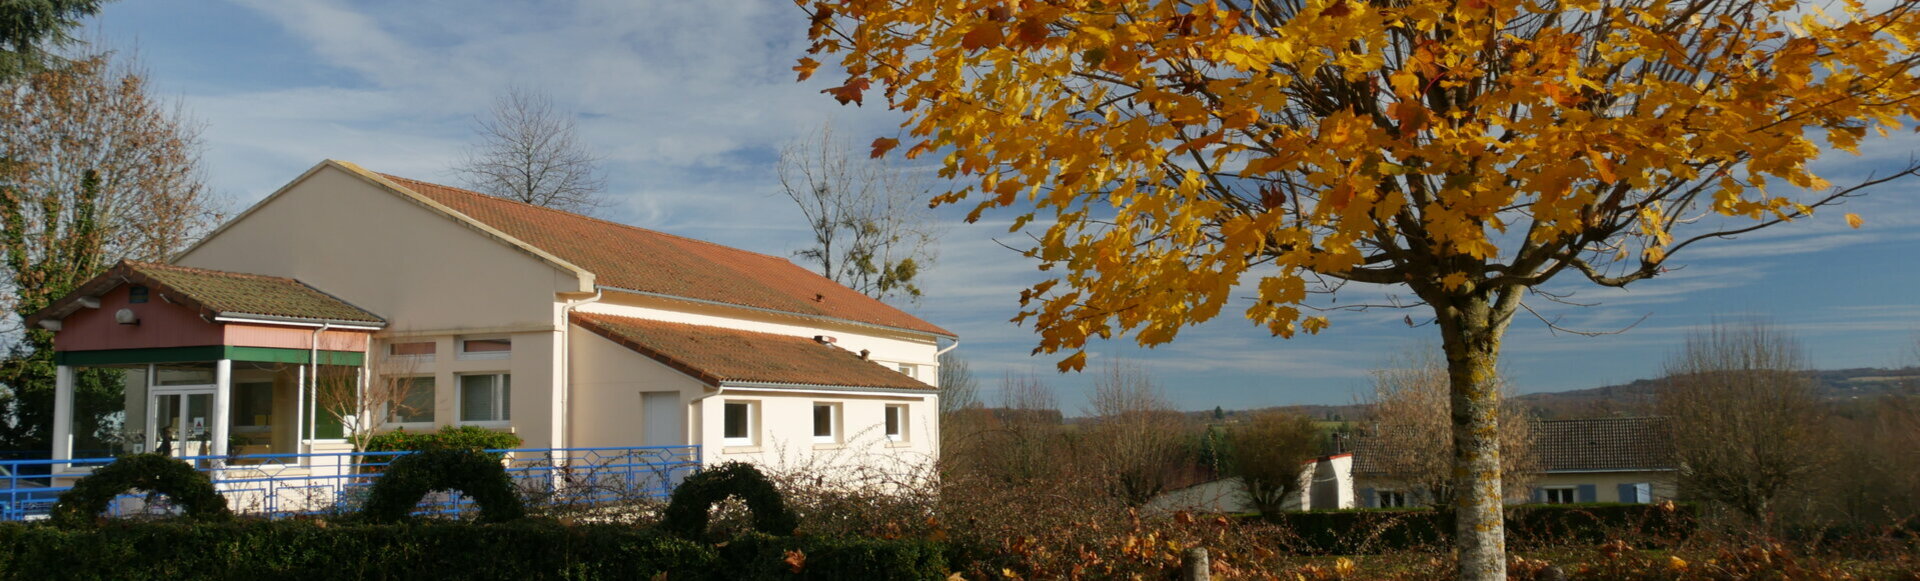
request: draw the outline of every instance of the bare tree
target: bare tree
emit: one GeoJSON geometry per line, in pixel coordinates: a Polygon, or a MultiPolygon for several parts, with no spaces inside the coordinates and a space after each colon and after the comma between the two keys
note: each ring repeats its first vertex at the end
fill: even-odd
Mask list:
{"type": "Polygon", "coordinates": [[[604,205],[602,193],[606,183],[600,164],[602,160],[577,138],[575,120],[570,113],[556,110],[548,95],[526,87],[514,86],[495,100],[487,117],[475,119],[476,143],[465,152],[462,160],[455,170],[468,188],[494,196],[576,213],[591,214],[604,205]]]}
{"type": "Polygon", "coordinates": [[[343,426],[343,436],[354,444],[356,449],[365,451],[371,437],[385,430],[388,424],[425,414],[430,418],[433,411],[433,390],[419,388],[419,364],[413,357],[389,356],[370,357],[363,377],[361,369],[342,366],[325,366],[319,375],[317,409],[343,426]]]}
{"type": "Polygon", "coordinates": [[[1671,420],[1682,493],[1719,503],[1763,525],[1775,525],[1775,501],[1804,485],[1820,464],[1828,443],[1826,414],[1805,371],[1805,356],[1797,340],[1759,321],[1735,325],[1720,323],[1689,333],[1683,349],[1666,364],[1666,374],[1659,387],[1658,406],[1671,420]]]}
{"type": "MultiPolygon", "coordinates": [[[[21,316],[37,311],[119,259],[159,260],[184,247],[220,219],[199,169],[199,128],[177,107],[148,95],[145,76],[127,61],[98,53],[0,83],[0,254],[5,256],[0,272],[0,307],[21,316]]],[[[54,369],[50,331],[19,328],[20,318],[6,317],[0,325],[0,336],[18,338],[0,369],[0,418],[5,418],[4,443],[16,449],[45,449],[52,426],[54,369]]],[[[110,372],[87,372],[77,379],[76,420],[105,428],[123,404],[119,379],[110,372]]]]}
{"type": "MultiPolygon", "coordinates": [[[[1455,481],[1449,382],[1447,364],[1430,349],[1423,348],[1371,373],[1374,388],[1357,453],[1367,455],[1367,464],[1378,472],[1373,476],[1415,492],[1414,499],[1440,508],[1453,500],[1452,489],[1455,481]]],[[[1524,497],[1538,470],[1532,443],[1532,421],[1525,409],[1503,395],[1499,438],[1503,494],[1505,498],[1524,497]]],[[[1494,378],[1502,394],[1507,393],[1504,378],[1494,378]]]]}
{"type": "Polygon", "coordinates": [[[1297,495],[1307,483],[1304,479],[1306,463],[1319,455],[1323,448],[1323,434],[1314,421],[1307,416],[1274,410],[1255,413],[1251,418],[1227,428],[1229,470],[1241,480],[1250,503],[1263,514],[1274,514],[1283,510],[1289,496],[1297,495]]]}
{"type": "Polygon", "coordinates": [[[982,407],[983,403],[980,398],[978,380],[973,374],[967,361],[953,350],[939,355],[938,385],[940,392],[940,410],[943,416],[959,411],[982,407]]]}
{"type": "Polygon", "coordinates": [[[878,299],[902,298],[915,301],[921,294],[917,278],[935,259],[936,228],[925,200],[930,187],[924,178],[883,158],[856,157],[850,144],[835,137],[831,125],[826,125],[814,136],[788,144],[781,152],[776,170],[783,189],[804,214],[813,238],[812,245],[795,253],[800,257],[819,266],[821,275],[878,299]]]}
{"type": "Polygon", "coordinates": [[[1093,417],[1087,430],[1085,445],[1098,464],[1100,477],[1106,482],[1109,494],[1131,506],[1139,506],[1168,489],[1188,462],[1189,421],[1174,409],[1151,374],[1138,363],[1114,360],[1107,363],[1094,381],[1089,413],[1093,417]]]}

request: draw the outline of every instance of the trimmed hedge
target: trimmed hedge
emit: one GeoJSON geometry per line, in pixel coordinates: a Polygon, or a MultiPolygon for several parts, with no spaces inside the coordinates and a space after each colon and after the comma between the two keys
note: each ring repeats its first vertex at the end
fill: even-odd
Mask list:
{"type": "MultiPolygon", "coordinates": [[[[1641,545],[1656,546],[1676,541],[1692,533],[1696,522],[1694,506],[1686,503],[1660,504],[1589,503],[1585,504],[1525,505],[1508,508],[1505,523],[1509,547],[1538,547],[1573,544],[1595,544],[1614,538],[1634,538],[1641,545]]],[[[1450,543],[1453,526],[1452,512],[1424,508],[1294,512],[1259,517],[1296,532],[1300,546],[1290,548],[1303,554],[1362,554],[1437,547],[1450,543]]]]}
{"type": "Polygon", "coordinates": [[[373,484],[359,514],[370,522],[396,522],[407,519],[425,495],[435,490],[456,490],[464,493],[480,507],[480,522],[505,522],[525,517],[525,506],[515,491],[511,479],[498,459],[477,449],[432,449],[402,456],[387,465],[385,471],[373,484]]]}
{"type": "Polygon", "coordinates": [[[949,571],[940,546],[926,541],[749,536],[716,546],[692,542],[655,531],[616,525],[567,526],[548,521],[526,520],[494,525],[430,524],[374,525],[292,520],[272,521],[242,520],[222,523],[118,522],[94,529],[64,529],[38,524],[0,523],[0,580],[54,578],[80,580],[315,579],[389,579],[411,581],[446,579],[493,579],[517,581],[544,579],[650,579],[661,573],[674,580],[791,579],[945,579],[949,571]],[[798,573],[790,562],[800,561],[798,573]]]}
{"type": "Polygon", "coordinates": [[[703,540],[708,534],[709,513],[714,504],[733,496],[742,500],[753,513],[754,530],[773,535],[790,535],[798,526],[798,518],[787,506],[782,496],[767,478],[750,463],[730,462],[702,471],[688,478],[676,488],[664,513],[660,527],[665,531],[688,539],[703,540]]]}
{"type": "Polygon", "coordinates": [[[136,489],[162,494],[184,509],[184,517],[204,521],[226,520],[232,517],[225,498],[216,491],[207,477],[185,462],[157,454],[139,454],[122,457],[78,480],[71,489],[61,494],[51,513],[51,520],[60,526],[81,527],[93,525],[117,496],[136,489]]]}
{"type": "Polygon", "coordinates": [[[410,432],[400,429],[376,435],[368,440],[366,452],[419,451],[442,449],[511,449],[519,447],[523,442],[519,437],[511,433],[497,431],[475,426],[442,426],[437,432],[410,432]]]}

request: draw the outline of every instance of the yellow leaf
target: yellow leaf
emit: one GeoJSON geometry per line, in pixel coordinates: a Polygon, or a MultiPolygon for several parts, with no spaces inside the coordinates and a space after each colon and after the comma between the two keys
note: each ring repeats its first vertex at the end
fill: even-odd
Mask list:
{"type": "Polygon", "coordinates": [[[1857,229],[1861,228],[1864,222],[1862,218],[1858,214],[1852,213],[1847,213],[1845,216],[1845,220],[1851,228],[1857,229]]]}
{"type": "Polygon", "coordinates": [[[820,63],[810,58],[804,57],[798,60],[798,65],[791,68],[798,73],[797,81],[805,81],[813,74],[818,67],[820,63]]]}

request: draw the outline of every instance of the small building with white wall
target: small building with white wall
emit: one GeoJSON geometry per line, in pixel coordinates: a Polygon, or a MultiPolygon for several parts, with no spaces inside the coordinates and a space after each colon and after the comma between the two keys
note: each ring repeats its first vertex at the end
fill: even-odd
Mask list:
{"type": "Polygon", "coordinates": [[[466,425],[513,432],[531,449],[698,445],[702,462],[893,464],[908,469],[929,467],[938,450],[938,354],[958,344],[955,334],[777,257],[365,170],[348,162],[323,161],[165,264],[122,263],[29,319],[29,324],[54,331],[58,364],[54,458],[162,450],[177,455],[305,454],[349,449],[351,433],[466,425]],[[102,382],[116,383],[125,405],[114,414],[76,414],[75,397],[90,398],[102,382]]]}

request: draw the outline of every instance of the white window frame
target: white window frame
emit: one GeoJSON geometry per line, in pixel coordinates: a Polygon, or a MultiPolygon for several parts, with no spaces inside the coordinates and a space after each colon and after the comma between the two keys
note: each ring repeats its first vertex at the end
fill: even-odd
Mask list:
{"type": "Polygon", "coordinates": [[[900,443],[909,441],[910,427],[909,423],[908,404],[886,404],[883,414],[882,423],[883,432],[888,442],[900,443]],[[888,430],[888,421],[892,419],[897,432],[888,430]]]}
{"type": "Polygon", "coordinates": [[[918,379],[918,366],[910,363],[900,363],[896,365],[898,371],[909,377],[918,379]]]}
{"type": "Polygon", "coordinates": [[[841,402],[821,402],[817,401],[812,403],[812,439],[815,444],[841,444],[843,409],[841,402]],[[828,409],[828,434],[824,435],[819,434],[818,413],[821,408],[828,409]]]}
{"type": "Polygon", "coordinates": [[[457,360],[492,360],[509,359],[512,354],[512,336],[464,336],[455,338],[454,347],[457,360]],[[470,352],[466,350],[466,343],[470,341],[488,341],[490,340],[503,340],[509,343],[509,349],[505,351],[470,352]]]}
{"type": "Polygon", "coordinates": [[[1542,504],[1574,504],[1578,503],[1578,486],[1542,486],[1542,504]],[[1565,496],[1565,502],[1556,502],[1554,499],[1557,493],[1563,493],[1565,496]]]}
{"type": "Polygon", "coordinates": [[[454,411],[458,425],[472,425],[486,427],[505,427],[511,424],[511,416],[508,389],[503,389],[510,380],[511,373],[507,371],[456,372],[453,383],[456,403],[454,411]],[[465,418],[465,377],[486,376],[495,378],[492,384],[491,396],[494,400],[494,409],[497,413],[505,411],[505,417],[499,419],[481,420],[469,420],[465,418]]]}
{"type": "Polygon", "coordinates": [[[382,427],[396,429],[421,430],[430,431],[436,427],[441,415],[438,408],[438,395],[440,388],[437,377],[430,374],[418,374],[416,375],[400,375],[387,377],[384,381],[409,381],[419,379],[429,379],[433,380],[432,390],[434,393],[432,414],[435,420],[422,422],[401,422],[397,420],[392,406],[393,402],[384,402],[382,413],[386,416],[382,427]]]}
{"type": "Polygon", "coordinates": [[[721,434],[723,446],[738,447],[757,446],[759,441],[760,415],[760,400],[738,400],[730,399],[722,401],[721,422],[721,434]],[[746,412],[744,416],[746,424],[744,427],[745,437],[727,437],[727,408],[734,405],[741,405],[745,407],[746,412]]]}

